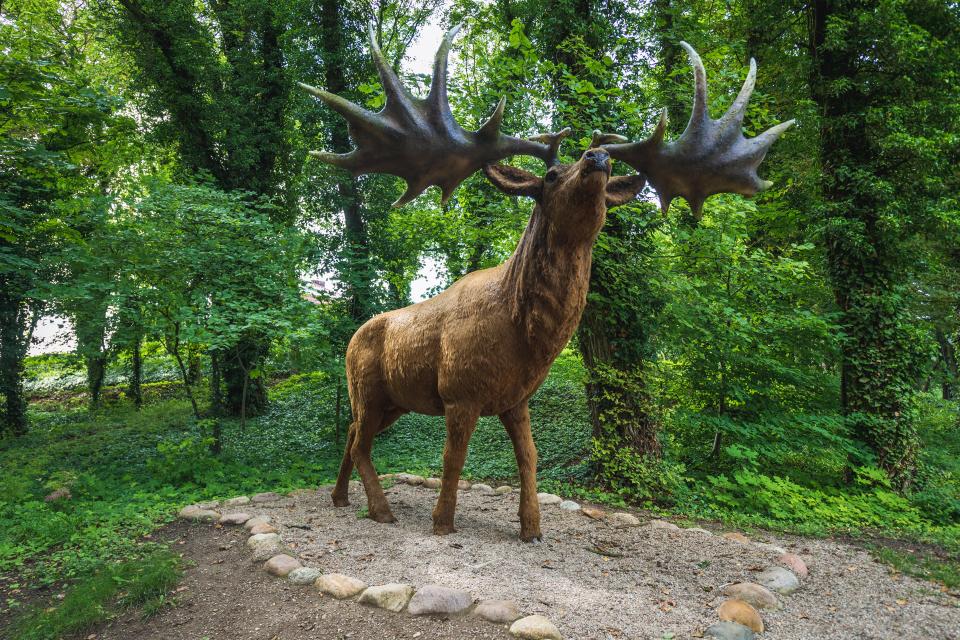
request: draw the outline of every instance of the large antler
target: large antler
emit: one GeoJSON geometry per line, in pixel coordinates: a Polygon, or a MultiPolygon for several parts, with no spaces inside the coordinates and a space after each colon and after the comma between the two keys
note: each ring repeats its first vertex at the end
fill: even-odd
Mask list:
{"type": "Polygon", "coordinates": [[[593,146],[603,145],[612,158],[624,161],[645,176],[658,193],[663,211],[667,210],[673,198],[681,196],[687,200],[695,216],[700,217],[704,201],[711,195],[726,192],[750,196],[769,187],[773,184],[759,178],[756,171],[771,145],[794,121],[786,121],[751,139],[743,138],[741,127],[746,108],[755,84],[757,63],[751,58],[749,73],[735,101],[719,120],[711,119],[708,112],[706,74],[700,57],[688,43],[681,42],[689,57],[694,71],[694,105],[687,127],[677,140],[665,144],[666,114],[664,110],[653,134],[645,141],[629,143],[622,135],[594,133],[593,146]]]}
{"type": "Polygon", "coordinates": [[[500,129],[506,100],[502,98],[490,118],[476,131],[468,131],[462,128],[452,115],[447,97],[447,59],[453,40],[461,27],[456,26],[445,35],[436,56],[430,93],[426,99],[419,99],[411,95],[384,58],[371,25],[369,31],[370,47],[386,96],[386,104],[380,112],[372,113],[353,103],[329,92],[301,83],[297,83],[348,120],[350,134],[357,148],[345,155],[312,150],[311,154],[323,161],[348,170],[355,175],[370,173],[387,173],[403,178],[407,183],[407,190],[393,205],[400,206],[412,200],[433,184],[441,188],[443,203],[448,200],[457,186],[483,166],[514,155],[527,155],[541,158],[548,166],[555,163],[559,145],[570,130],[536,136],[528,140],[502,135],[500,129]]]}

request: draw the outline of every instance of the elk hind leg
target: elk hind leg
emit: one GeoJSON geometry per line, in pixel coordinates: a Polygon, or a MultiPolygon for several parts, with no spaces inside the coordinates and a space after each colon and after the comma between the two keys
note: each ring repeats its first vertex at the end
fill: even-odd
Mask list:
{"type": "Polygon", "coordinates": [[[349,426],[346,438],[346,444],[335,487],[331,494],[333,504],[339,508],[350,505],[348,496],[349,482],[353,467],[353,461],[351,452],[357,428],[357,423],[355,422],[349,426]]]}
{"type": "Polygon", "coordinates": [[[388,523],[396,521],[387,501],[372,461],[372,447],[375,436],[393,423],[404,412],[395,410],[371,410],[367,409],[357,421],[357,427],[350,451],[351,457],[356,467],[363,483],[367,499],[368,516],[376,522],[388,523]]]}

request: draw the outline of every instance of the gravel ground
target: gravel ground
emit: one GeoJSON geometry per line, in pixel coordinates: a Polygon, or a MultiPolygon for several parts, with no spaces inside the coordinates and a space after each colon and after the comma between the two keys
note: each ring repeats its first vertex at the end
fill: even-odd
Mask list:
{"type": "MultiPolygon", "coordinates": [[[[399,483],[385,492],[399,522],[385,526],[359,516],[366,500],[358,483],[351,483],[351,507],[333,508],[327,489],[304,491],[275,502],[242,507],[247,514],[272,516],[284,539],[307,565],[359,577],[369,584],[407,582],[417,585],[436,583],[471,591],[475,598],[515,599],[523,613],[547,615],[568,639],[630,639],[695,638],[716,619],[715,608],[722,602],[721,587],[732,582],[747,581],[775,561],[778,553],[756,544],[744,544],[703,532],[666,530],[645,526],[619,530],[579,513],[565,513],[555,506],[542,506],[543,544],[529,545],[518,540],[518,494],[489,495],[460,491],[457,515],[458,532],[442,538],[431,535],[431,514],[437,491],[399,483]]],[[[934,584],[891,574],[860,549],[832,540],[769,536],[755,541],[777,545],[804,557],[811,571],[798,592],[782,598],[783,610],[761,612],[767,629],[762,637],[777,640],[960,639],[960,599],[940,592],[934,584]]]]}

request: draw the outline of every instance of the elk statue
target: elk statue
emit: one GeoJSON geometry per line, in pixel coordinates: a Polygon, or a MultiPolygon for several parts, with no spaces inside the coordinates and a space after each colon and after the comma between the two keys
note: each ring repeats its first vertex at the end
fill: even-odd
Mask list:
{"type": "Polygon", "coordinates": [[[751,195],[769,186],[755,172],[772,143],[793,121],[785,122],[750,140],[743,137],[740,127],[755,80],[755,62],[733,106],[717,121],[708,116],[705,70],[697,53],[684,42],[695,73],[694,105],[688,125],[677,141],[665,142],[665,116],[648,139],[633,143],[620,136],[595,132],[589,149],[573,164],[557,163],[558,148],[569,129],[524,140],[500,133],[504,100],[477,131],[465,131],[452,116],[447,97],[447,57],[458,27],[447,33],[437,53],[429,96],[422,100],[411,95],[385,60],[370,29],[370,46],[387,99],[380,113],[372,113],[336,95],[308,85],[299,85],[345,118],[357,149],[345,154],[311,152],[318,159],[358,174],[385,173],[404,178],[409,187],[395,205],[407,203],[433,184],[440,187],[444,203],[460,183],[479,169],[504,194],[530,197],[537,203],[513,255],[500,266],[470,273],[433,298],[374,317],[358,329],[348,345],[346,365],[353,419],[332,499],[336,506],[348,505],[348,481],[355,464],[367,495],[369,517],[378,522],[395,521],[370,457],[374,438],[407,412],[445,416],[446,434],[440,495],[432,515],[435,535],[453,533],[458,483],[478,417],[498,415],[512,442],[520,476],[520,538],[527,542],[541,540],[536,474],[537,456],[527,403],[576,329],[584,307],[590,278],[592,248],[609,208],[632,201],[648,182],[657,191],[664,211],[675,196],[683,196],[698,214],[706,197],[723,192],[751,195]],[[537,157],[547,165],[544,177],[496,162],[516,154],[537,157]],[[638,172],[629,176],[611,175],[611,158],[625,162],[638,172]]]}

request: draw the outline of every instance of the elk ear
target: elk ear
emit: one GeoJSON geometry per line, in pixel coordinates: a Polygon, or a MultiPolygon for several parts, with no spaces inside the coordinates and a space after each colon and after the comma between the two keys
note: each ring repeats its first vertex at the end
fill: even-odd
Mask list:
{"type": "Polygon", "coordinates": [[[640,175],[635,174],[630,176],[613,176],[608,181],[606,189],[606,205],[608,209],[628,203],[636,197],[646,184],[646,179],[640,175]]]}
{"type": "Polygon", "coordinates": [[[490,182],[504,193],[517,196],[525,196],[537,199],[541,198],[543,187],[543,179],[536,175],[522,169],[508,165],[497,164],[483,166],[483,171],[490,182]]]}

